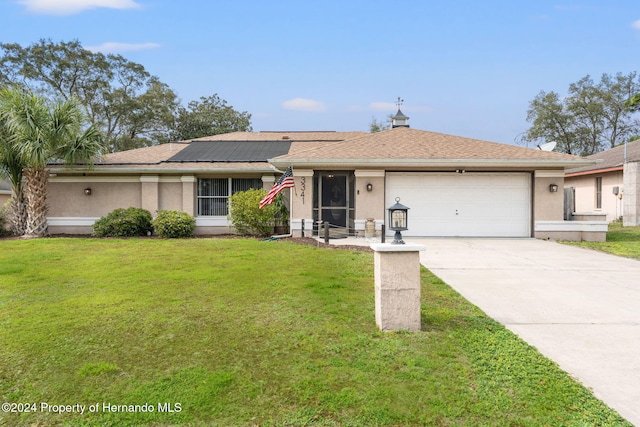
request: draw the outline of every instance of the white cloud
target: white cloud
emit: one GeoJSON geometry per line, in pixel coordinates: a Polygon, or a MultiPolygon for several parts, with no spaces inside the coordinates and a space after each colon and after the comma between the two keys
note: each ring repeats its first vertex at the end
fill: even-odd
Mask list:
{"type": "Polygon", "coordinates": [[[632,23],[632,27],[635,29],[636,29],[640,30],[640,19],[638,20],[637,20],[632,23]]]}
{"type": "Polygon", "coordinates": [[[382,111],[386,112],[395,113],[395,112],[398,108],[396,103],[384,102],[373,102],[369,104],[369,108],[376,111],[382,111]]]}
{"type": "Polygon", "coordinates": [[[102,44],[97,46],[85,46],[84,48],[90,51],[95,52],[99,52],[107,54],[110,53],[118,53],[151,49],[160,47],[160,44],[154,43],[126,43],[106,42],[102,44]]]}
{"type": "Polygon", "coordinates": [[[79,13],[85,10],[97,8],[128,9],[133,9],[142,7],[134,0],[19,0],[18,2],[26,6],[28,12],[39,14],[58,15],[70,15],[79,13]]]}
{"type": "Polygon", "coordinates": [[[298,111],[317,112],[321,112],[325,110],[325,105],[321,102],[310,99],[298,98],[293,99],[289,100],[282,103],[282,106],[284,109],[298,111]]]}

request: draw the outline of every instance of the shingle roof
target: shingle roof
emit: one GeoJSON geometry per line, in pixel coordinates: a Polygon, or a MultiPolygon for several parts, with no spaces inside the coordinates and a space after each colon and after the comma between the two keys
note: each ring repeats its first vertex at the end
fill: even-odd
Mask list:
{"type": "Polygon", "coordinates": [[[458,160],[477,161],[484,160],[513,161],[518,160],[584,164],[584,159],[566,154],[539,150],[426,131],[403,127],[399,127],[372,134],[369,134],[343,141],[325,144],[282,156],[272,160],[277,166],[300,161],[310,163],[314,161],[377,163],[391,163],[395,160],[420,161],[443,161],[458,160]]]}
{"type": "Polygon", "coordinates": [[[368,134],[365,132],[360,132],[356,131],[352,132],[320,131],[262,131],[260,132],[236,132],[217,135],[194,139],[192,141],[217,141],[221,140],[228,141],[273,141],[278,140],[301,141],[328,141],[340,141],[368,134]]]}
{"type": "MultiPolygon", "coordinates": [[[[587,166],[583,167],[570,169],[566,171],[566,175],[581,174],[589,172],[595,173],[603,170],[616,168],[621,169],[624,164],[624,155],[625,149],[624,144],[614,147],[614,148],[591,155],[585,158],[595,160],[601,160],[601,162],[596,165],[587,166]]],[[[636,140],[631,142],[627,143],[627,161],[640,161],[640,140],[636,140]]]]}
{"type": "Polygon", "coordinates": [[[186,148],[189,145],[185,143],[168,143],[155,146],[135,149],[103,155],[95,165],[105,165],[126,164],[130,165],[137,164],[157,164],[168,159],[186,148]]]}
{"type": "Polygon", "coordinates": [[[560,167],[583,166],[596,161],[565,154],[539,150],[402,127],[375,133],[351,132],[238,132],[197,139],[190,143],[186,142],[172,143],[109,154],[102,157],[95,165],[96,170],[118,169],[122,170],[173,171],[198,170],[272,170],[270,163],[281,169],[293,164],[322,165],[341,167],[396,167],[428,167],[436,165],[503,167],[560,167]]]}
{"type": "Polygon", "coordinates": [[[291,145],[291,141],[285,140],[279,140],[275,141],[194,141],[187,147],[168,159],[167,162],[264,162],[270,158],[280,156],[288,153],[291,145]]]}

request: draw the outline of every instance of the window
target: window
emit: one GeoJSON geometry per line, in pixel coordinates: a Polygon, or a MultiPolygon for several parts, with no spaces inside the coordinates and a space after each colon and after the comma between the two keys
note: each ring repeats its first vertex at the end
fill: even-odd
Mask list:
{"type": "Polygon", "coordinates": [[[260,189],[264,187],[260,178],[204,178],[198,180],[197,207],[197,216],[226,216],[228,212],[227,202],[229,196],[235,193],[252,189],[260,189]]]}
{"type": "Polygon", "coordinates": [[[596,209],[601,209],[602,207],[602,177],[596,177],[595,188],[596,209]]]}

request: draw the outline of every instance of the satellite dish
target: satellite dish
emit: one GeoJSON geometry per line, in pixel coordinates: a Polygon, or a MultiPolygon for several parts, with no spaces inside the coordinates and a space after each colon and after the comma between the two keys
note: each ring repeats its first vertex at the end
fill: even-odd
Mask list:
{"type": "Polygon", "coordinates": [[[553,141],[540,145],[537,146],[540,150],[545,151],[553,151],[557,144],[557,142],[553,141]]]}

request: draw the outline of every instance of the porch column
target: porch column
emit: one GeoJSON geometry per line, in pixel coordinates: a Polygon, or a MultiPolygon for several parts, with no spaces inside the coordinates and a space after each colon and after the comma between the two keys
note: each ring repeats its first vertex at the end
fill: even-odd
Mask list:
{"type": "Polygon", "coordinates": [[[623,226],[635,226],[640,225],[640,162],[628,162],[624,164],[623,175],[624,184],[623,191],[623,226]]]}
{"type": "Polygon", "coordinates": [[[267,190],[268,191],[272,188],[276,180],[274,176],[272,175],[264,175],[261,177],[263,184],[263,189],[267,190]]]}
{"type": "Polygon", "coordinates": [[[195,208],[196,184],[197,180],[195,176],[191,175],[181,175],[182,189],[182,210],[190,215],[195,216],[195,208]]]}
{"type": "Polygon", "coordinates": [[[384,204],[385,186],[385,170],[355,170],[355,176],[356,180],[355,184],[356,194],[355,214],[354,223],[356,234],[361,237],[365,237],[365,226],[368,219],[373,219],[375,224],[376,235],[384,222],[385,208],[384,204]]]}
{"type": "Polygon", "coordinates": [[[141,187],[141,208],[147,210],[155,217],[159,207],[159,175],[146,175],[140,177],[141,187]]]}
{"type": "Polygon", "coordinates": [[[304,236],[310,237],[313,229],[313,197],[317,197],[313,193],[313,179],[314,171],[303,169],[293,169],[295,188],[290,189],[291,198],[290,213],[291,220],[290,222],[291,232],[294,237],[301,237],[303,233],[302,224],[304,219],[304,236]]]}

